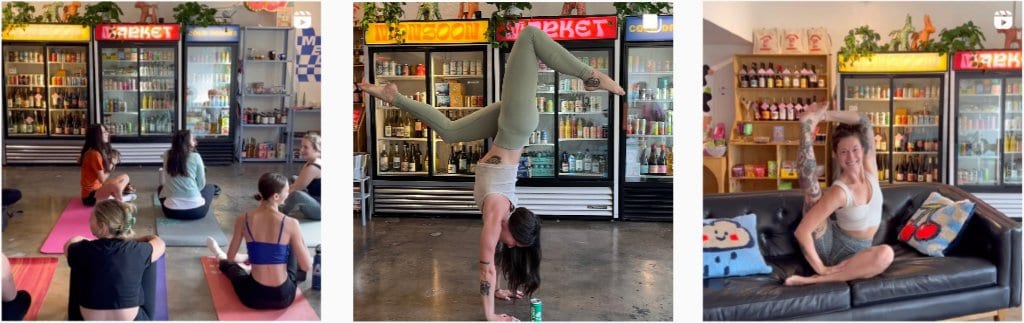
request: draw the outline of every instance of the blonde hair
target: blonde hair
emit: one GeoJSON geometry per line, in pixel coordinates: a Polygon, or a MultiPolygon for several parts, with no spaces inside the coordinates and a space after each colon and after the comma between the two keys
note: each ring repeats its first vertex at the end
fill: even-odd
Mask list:
{"type": "Polygon", "coordinates": [[[117,239],[126,239],[132,237],[134,233],[133,227],[136,221],[134,214],[137,208],[132,204],[126,203],[111,199],[107,199],[96,203],[92,215],[96,220],[97,224],[102,227],[106,227],[109,232],[117,239]]]}
{"type": "Polygon", "coordinates": [[[315,131],[308,131],[303,138],[304,139],[309,141],[317,153],[321,153],[321,141],[322,143],[321,137],[319,133],[315,131]]]}

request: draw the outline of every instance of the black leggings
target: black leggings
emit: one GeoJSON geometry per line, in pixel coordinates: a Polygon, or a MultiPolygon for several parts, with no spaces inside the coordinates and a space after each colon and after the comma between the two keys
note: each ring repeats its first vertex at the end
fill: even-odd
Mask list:
{"type": "MultiPolygon", "coordinates": [[[[180,210],[170,209],[164,206],[164,202],[167,198],[160,198],[161,207],[165,216],[172,219],[187,220],[194,220],[202,218],[206,216],[210,207],[214,192],[214,185],[208,184],[199,192],[205,201],[204,205],[192,209],[180,210]]],[[[158,186],[158,196],[162,190],[162,186],[158,186]]]]}
{"type": "Polygon", "coordinates": [[[18,321],[23,320],[31,304],[31,296],[27,291],[19,290],[15,299],[3,302],[2,315],[2,321],[18,321]]]}
{"type": "Polygon", "coordinates": [[[287,278],[280,286],[272,287],[265,286],[258,282],[247,272],[236,263],[221,260],[219,265],[220,271],[229,278],[239,299],[245,306],[255,309],[282,309],[291,305],[294,300],[298,283],[305,280],[305,272],[299,271],[295,257],[289,252],[287,267],[287,278]]]}
{"type": "MultiPolygon", "coordinates": [[[[150,321],[155,313],[156,293],[156,265],[151,263],[144,272],[142,282],[142,286],[145,300],[144,304],[140,305],[138,313],[134,320],[137,321],[150,321]]],[[[80,321],[84,320],[80,310],[80,301],[74,296],[81,293],[82,283],[72,279],[69,284],[68,307],[68,321],[80,321]]]]}

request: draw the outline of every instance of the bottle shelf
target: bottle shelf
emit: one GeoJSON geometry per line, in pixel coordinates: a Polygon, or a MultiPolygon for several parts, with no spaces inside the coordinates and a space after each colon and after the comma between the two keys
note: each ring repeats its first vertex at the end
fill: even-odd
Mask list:
{"type": "Polygon", "coordinates": [[[29,65],[42,65],[45,63],[33,62],[17,62],[5,61],[5,64],[10,64],[29,65]]]}
{"type": "Polygon", "coordinates": [[[537,143],[535,144],[529,144],[526,146],[549,146],[553,147],[555,145],[552,143],[537,143]]]}
{"type": "MultiPolygon", "coordinates": [[[[379,175],[393,175],[391,176],[398,175],[428,175],[428,172],[423,171],[425,172],[378,172],[379,175]]],[[[462,175],[460,174],[454,174],[457,175],[462,175]]]]}
{"type": "Polygon", "coordinates": [[[561,142],[572,141],[606,141],[610,139],[608,138],[561,138],[557,141],[561,142]]]}
{"type": "Polygon", "coordinates": [[[86,88],[89,86],[82,86],[64,85],[49,85],[50,88],[86,88]]]}
{"type": "MultiPolygon", "coordinates": [[[[290,63],[290,60],[270,60],[244,59],[243,62],[246,63],[260,63],[267,64],[265,63],[275,64],[279,64],[290,63]]],[[[219,63],[222,64],[231,64],[229,63],[219,63]]]]}
{"type": "Polygon", "coordinates": [[[669,76],[674,75],[674,72],[670,71],[658,72],[634,72],[630,71],[632,72],[628,72],[629,77],[638,76],[669,76]]]}
{"type": "Polygon", "coordinates": [[[675,177],[672,175],[640,175],[639,177],[642,179],[646,178],[647,179],[672,179],[675,177]]]}
{"type": "Polygon", "coordinates": [[[605,174],[585,173],[565,173],[559,172],[558,174],[559,176],[572,177],[592,177],[601,178],[605,177],[605,174]]]}
{"type": "Polygon", "coordinates": [[[805,88],[773,88],[751,87],[737,87],[736,90],[747,91],[759,91],[757,90],[765,91],[763,90],[772,91],[828,91],[828,88],[820,88],[816,87],[812,88],[811,87],[805,88]]]}
{"type": "Polygon", "coordinates": [[[381,137],[378,139],[382,140],[395,141],[408,141],[423,142],[427,142],[427,138],[414,138],[394,137],[381,137]]]}
{"type": "Polygon", "coordinates": [[[486,76],[482,75],[433,75],[434,78],[453,79],[482,79],[486,76]]]}
{"type": "MultiPolygon", "coordinates": [[[[606,114],[605,110],[600,112],[558,112],[559,115],[602,115],[606,114]]],[[[554,114],[552,113],[544,113],[547,114],[554,114]]]]}
{"type": "Polygon", "coordinates": [[[997,98],[1001,97],[1001,94],[960,94],[959,97],[962,98],[987,98],[985,99],[997,98]]]}
{"type": "Polygon", "coordinates": [[[44,111],[48,109],[44,108],[10,108],[7,110],[14,111],[44,111]]]}
{"type": "MultiPolygon", "coordinates": [[[[88,110],[89,109],[81,108],[70,108],[66,109],[50,109],[49,112],[58,112],[62,111],[79,112],[83,112],[88,110]]],[[[10,109],[13,111],[17,111],[17,109],[10,109]]]]}
{"type": "Polygon", "coordinates": [[[376,79],[381,80],[406,81],[421,81],[426,79],[425,76],[376,76],[376,79]]]}
{"type": "Polygon", "coordinates": [[[12,85],[10,84],[5,86],[12,88],[40,88],[47,87],[44,85],[12,85]]]}
{"type": "Polygon", "coordinates": [[[102,112],[102,114],[107,115],[136,115],[140,112],[134,111],[136,112],[127,111],[125,112],[102,112]]]}
{"type": "MultiPolygon", "coordinates": [[[[907,152],[898,151],[894,152],[891,152],[892,155],[936,155],[940,152],[931,151],[916,152],[907,152]]],[[[883,151],[880,151],[876,153],[885,154],[889,154],[891,153],[887,151],[881,152],[883,151]]]]}
{"type": "MultiPolygon", "coordinates": [[[[470,177],[475,177],[475,174],[452,174],[442,173],[438,173],[433,176],[444,177],[467,177],[472,178],[470,177]]],[[[424,175],[426,175],[426,172],[423,172],[424,175]]]]}
{"type": "Polygon", "coordinates": [[[253,128],[283,128],[289,126],[286,124],[253,124],[241,123],[242,127],[253,128]]]}

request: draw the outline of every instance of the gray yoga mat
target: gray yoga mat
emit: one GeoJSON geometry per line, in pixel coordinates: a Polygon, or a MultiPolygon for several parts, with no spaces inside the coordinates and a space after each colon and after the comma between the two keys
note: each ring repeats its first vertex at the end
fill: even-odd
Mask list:
{"type": "Polygon", "coordinates": [[[188,247],[195,246],[201,247],[206,246],[206,237],[213,237],[219,245],[223,246],[229,243],[219,224],[213,214],[209,214],[200,219],[194,220],[178,220],[165,217],[160,207],[160,203],[154,193],[153,199],[156,212],[156,227],[157,235],[169,246],[181,247],[182,246],[188,247]]]}

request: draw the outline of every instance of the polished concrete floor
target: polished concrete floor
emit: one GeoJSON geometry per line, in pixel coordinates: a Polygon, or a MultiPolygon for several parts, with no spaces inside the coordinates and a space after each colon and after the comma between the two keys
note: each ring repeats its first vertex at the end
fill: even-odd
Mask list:
{"type": "MultiPolygon", "coordinates": [[[[625,321],[630,320],[673,321],[673,289],[672,224],[595,221],[559,221],[543,221],[542,244],[541,287],[533,296],[543,300],[543,321],[625,321]]],[[[481,222],[477,219],[391,218],[375,217],[363,228],[357,219],[354,223],[354,320],[429,320],[438,321],[484,320],[479,293],[478,245],[481,222]]],[[[495,313],[508,313],[521,320],[530,320],[530,306],[527,300],[513,302],[497,300],[495,313]]]]}
{"type": "MultiPolygon", "coordinates": [[[[23,210],[23,214],[12,219],[2,235],[3,253],[11,257],[23,257],[52,256],[38,253],[40,248],[70,198],[79,197],[80,167],[34,167],[4,166],[2,184],[3,188],[19,188],[24,196],[13,208],[23,210]]],[[[169,247],[167,253],[167,275],[169,316],[171,320],[217,320],[209,290],[198,257],[210,254],[205,247],[169,247]]],[[[223,192],[213,201],[211,215],[216,216],[226,236],[230,238],[234,219],[246,210],[256,207],[257,203],[252,197],[256,192],[257,179],[264,172],[279,172],[285,174],[296,174],[300,164],[289,165],[279,164],[237,164],[230,166],[207,166],[207,182],[219,185],[223,192]]],[[[160,211],[152,205],[151,198],[158,184],[157,166],[121,166],[114,173],[125,172],[130,176],[133,184],[140,193],[138,222],[135,229],[138,235],[155,234],[155,213],[160,211]]],[[[54,278],[39,314],[38,320],[66,320],[66,315],[69,270],[65,259],[61,254],[54,278]]],[[[312,289],[308,280],[300,286],[316,313],[321,314],[320,292],[312,289]]]]}

